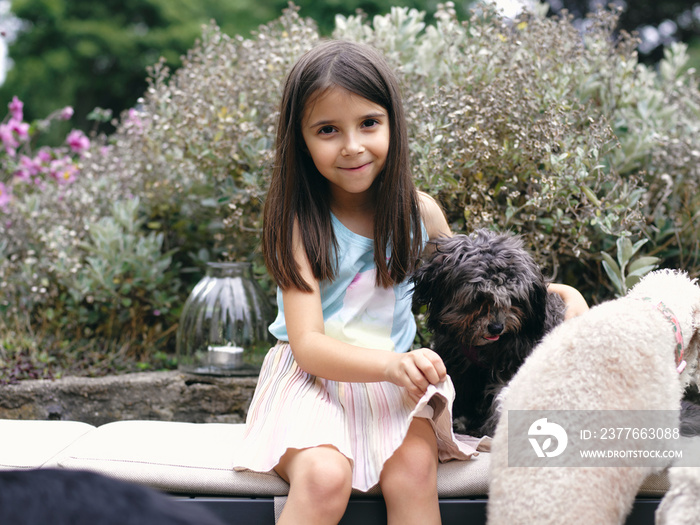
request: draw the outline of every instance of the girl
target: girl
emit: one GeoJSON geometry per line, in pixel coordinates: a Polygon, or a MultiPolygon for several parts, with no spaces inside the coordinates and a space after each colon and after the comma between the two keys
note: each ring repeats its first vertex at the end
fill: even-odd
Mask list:
{"type": "Polygon", "coordinates": [[[452,432],[451,409],[454,391],[440,357],[429,349],[410,350],[416,331],[407,276],[414,269],[427,240],[452,233],[437,202],[414,188],[410,173],[408,140],[397,80],[381,56],[368,46],[342,41],[327,41],[306,53],[291,70],[284,88],[277,134],[276,160],[265,208],[262,244],[266,266],[278,285],[278,316],[269,329],[280,342],[267,354],[247,418],[247,429],[238,467],[259,471],[275,470],[291,487],[279,524],[337,523],[341,519],[353,488],[364,492],[378,483],[385,498],[389,524],[440,524],[437,489],[437,460],[466,459],[474,455],[478,440],[457,441],[452,432]]]}

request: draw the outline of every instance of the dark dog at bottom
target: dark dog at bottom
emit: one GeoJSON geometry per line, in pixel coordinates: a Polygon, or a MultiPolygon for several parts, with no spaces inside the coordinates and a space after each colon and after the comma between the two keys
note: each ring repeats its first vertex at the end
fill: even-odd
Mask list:
{"type": "Polygon", "coordinates": [[[432,333],[432,348],[440,355],[455,386],[456,396],[453,407],[455,432],[476,436],[492,435],[498,420],[493,406],[495,397],[514,375],[534,347],[550,329],[563,321],[565,306],[559,295],[547,292],[547,284],[540,269],[517,236],[478,230],[472,234],[441,238],[435,241],[435,251],[411,278],[415,285],[413,298],[414,306],[427,305],[426,326],[432,333]]]}
{"type": "Polygon", "coordinates": [[[224,525],[221,521],[204,508],[196,505],[179,503],[152,489],[124,482],[91,472],[74,470],[46,469],[0,471],[0,524],[12,525],[224,525]]]}

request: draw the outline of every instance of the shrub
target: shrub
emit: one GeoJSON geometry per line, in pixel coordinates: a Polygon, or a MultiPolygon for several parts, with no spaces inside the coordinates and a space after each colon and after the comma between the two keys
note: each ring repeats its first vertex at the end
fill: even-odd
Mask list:
{"type": "MultiPolygon", "coordinates": [[[[455,231],[464,233],[480,226],[523,234],[538,261],[558,280],[576,286],[593,302],[612,296],[628,277],[636,278],[654,255],[662,266],[680,266],[697,275],[700,270],[697,227],[700,94],[693,71],[684,70],[686,55],[682,44],[669,48],[657,70],[638,63],[633,36],[615,33],[617,13],[602,10],[577,29],[568,17],[548,18],[536,12],[508,22],[486,7],[461,22],[450,3],[440,7],[432,24],[424,23],[424,13],[402,7],[370,20],[362,16],[337,17],[334,37],[371,43],[387,56],[401,80],[410,130],[413,168],[418,187],[439,198],[455,231]],[[606,254],[607,270],[602,267],[600,252],[612,254],[621,246],[645,247],[642,259],[633,265],[625,254],[616,273],[606,254]],[[609,283],[611,273],[621,282],[609,283]]],[[[0,187],[0,273],[4,324],[19,332],[27,328],[56,336],[56,349],[72,337],[101,342],[107,348],[141,359],[157,348],[172,348],[172,335],[182,303],[208,260],[248,260],[256,263],[263,285],[268,285],[258,250],[262,202],[270,173],[277,109],[283,79],[293,63],[320,38],[313,21],[301,18],[293,6],[249,38],[227,36],[210,24],[177,71],[170,72],[161,61],[150,70],[149,87],[137,106],[122,115],[114,135],[92,138],[91,147],[79,155],[71,185],[34,187],[25,193],[0,187]]],[[[4,163],[3,182],[13,171],[4,163]]]]}
{"type": "Polygon", "coordinates": [[[52,375],[50,366],[94,369],[96,362],[111,362],[106,369],[112,369],[117,360],[98,355],[112,353],[133,359],[143,356],[143,349],[156,344],[174,330],[161,320],[179,300],[178,266],[163,245],[163,233],[145,231],[139,197],[120,191],[117,181],[86,169],[87,165],[108,153],[79,131],[71,131],[63,145],[31,151],[35,140],[56,118],[69,119],[72,113],[68,107],[36,122],[23,123],[21,102],[15,99],[10,105],[10,113],[2,125],[6,131],[2,138],[4,150],[1,154],[0,191],[4,197],[0,218],[0,367],[10,379],[20,376],[52,375]]]}
{"type": "Polygon", "coordinates": [[[6,319],[16,319],[30,314],[40,305],[50,303],[57,298],[58,292],[51,284],[56,264],[70,265],[78,261],[70,243],[77,237],[74,211],[84,199],[78,185],[74,185],[84,160],[90,156],[90,140],[78,131],[71,132],[63,145],[54,148],[44,147],[35,152],[31,149],[37,136],[48,129],[54,120],[72,117],[72,109],[68,108],[55,112],[45,119],[30,123],[23,121],[23,103],[15,97],[9,105],[9,112],[0,127],[3,150],[0,154],[0,309],[6,319]]]}
{"type": "Polygon", "coordinates": [[[511,24],[487,10],[473,15],[467,24],[459,23],[449,5],[438,14],[436,25],[423,29],[418,12],[396,9],[387,18],[374,20],[371,31],[359,16],[341,21],[338,37],[358,37],[380,48],[403,75],[406,108],[413,128],[414,164],[419,185],[441,199],[456,232],[482,227],[513,230],[524,236],[539,262],[559,278],[585,289],[598,282],[594,258],[606,238],[638,230],[636,204],[643,192],[632,179],[622,180],[618,170],[606,160],[614,153],[617,141],[604,116],[595,112],[581,100],[577,89],[585,77],[579,65],[591,60],[592,44],[604,40],[609,43],[612,28],[593,28],[582,36],[567,19],[551,19],[529,14],[511,24]],[[581,269],[590,284],[575,278],[581,269]]]}

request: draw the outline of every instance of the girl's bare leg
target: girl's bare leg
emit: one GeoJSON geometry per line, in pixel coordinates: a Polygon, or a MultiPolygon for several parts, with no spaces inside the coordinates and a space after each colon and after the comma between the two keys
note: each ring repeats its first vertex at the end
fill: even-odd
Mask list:
{"type": "Polygon", "coordinates": [[[380,477],[380,484],[387,508],[388,525],[441,525],[437,489],[437,472],[438,460],[436,436],[430,422],[423,418],[415,418],[411,424],[404,442],[385,464],[380,477]]]}
{"type": "Polygon", "coordinates": [[[275,469],[280,476],[290,483],[289,495],[277,525],[291,525],[306,524],[310,525],[337,524],[343,516],[348,503],[351,491],[352,469],[350,461],[335,448],[331,446],[321,446],[307,449],[291,449],[286,452],[275,469]]]}

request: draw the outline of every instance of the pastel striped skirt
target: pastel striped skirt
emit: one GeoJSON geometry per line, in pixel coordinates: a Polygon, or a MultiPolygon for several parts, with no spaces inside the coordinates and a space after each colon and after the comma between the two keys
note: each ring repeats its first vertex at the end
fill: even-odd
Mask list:
{"type": "Polygon", "coordinates": [[[413,417],[428,417],[436,433],[439,460],[468,459],[476,453],[478,438],[456,439],[452,430],[451,408],[454,397],[454,388],[450,379],[429,388],[418,404],[412,401],[404,389],[388,382],[364,383],[348,383],[322,379],[308,374],[298,367],[288,343],[280,343],[269,351],[262,366],[257,387],[248,412],[245,436],[235,469],[265,472],[272,470],[288,449],[303,449],[323,445],[333,445],[353,463],[352,487],[365,492],[378,483],[382,467],[402,443],[413,417]]]}

